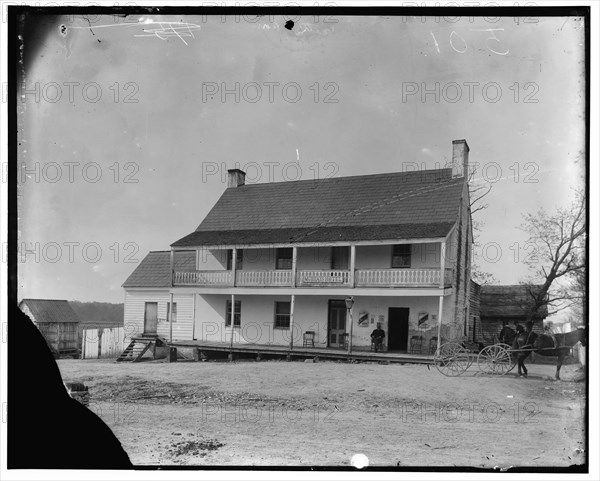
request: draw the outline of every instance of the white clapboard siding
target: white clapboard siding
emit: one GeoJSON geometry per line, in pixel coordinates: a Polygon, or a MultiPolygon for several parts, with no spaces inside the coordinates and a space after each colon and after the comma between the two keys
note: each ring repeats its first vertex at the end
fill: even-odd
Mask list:
{"type": "MultiPolygon", "coordinates": [[[[125,335],[128,338],[142,333],[144,328],[144,311],[146,302],[158,302],[158,323],[157,332],[159,336],[169,339],[170,331],[169,323],[167,321],[167,305],[170,299],[169,291],[136,291],[130,290],[126,292],[124,317],[125,335]]],[[[173,323],[173,340],[188,340],[193,338],[193,294],[175,294],[173,297],[173,302],[177,303],[177,321],[173,323]]]]}
{"type": "Polygon", "coordinates": [[[123,327],[116,328],[84,329],[82,336],[82,359],[110,358],[116,358],[121,354],[125,347],[125,331],[123,327]]]}

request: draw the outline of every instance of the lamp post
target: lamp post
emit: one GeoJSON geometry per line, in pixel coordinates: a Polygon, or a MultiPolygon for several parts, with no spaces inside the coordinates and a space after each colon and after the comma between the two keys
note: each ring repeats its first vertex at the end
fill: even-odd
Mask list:
{"type": "Polygon", "coordinates": [[[347,310],[347,317],[349,321],[350,327],[349,339],[348,346],[348,354],[352,354],[352,338],[353,328],[352,309],[354,302],[354,300],[352,296],[351,296],[347,298],[346,297],[345,302],[347,310]]]}

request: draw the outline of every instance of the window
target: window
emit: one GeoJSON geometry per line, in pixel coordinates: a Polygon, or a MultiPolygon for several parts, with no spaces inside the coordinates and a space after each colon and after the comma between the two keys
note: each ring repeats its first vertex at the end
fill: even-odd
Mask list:
{"type": "MultiPolygon", "coordinates": [[[[173,306],[172,319],[173,322],[177,322],[177,303],[173,301],[172,306],[173,306]]],[[[167,303],[166,310],[167,316],[166,321],[169,322],[170,316],[169,317],[170,307],[170,303],[167,303]]]]}
{"type": "Polygon", "coordinates": [[[291,302],[275,302],[275,313],[274,328],[289,329],[290,325],[291,302]]]}
{"type": "MultiPolygon", "coordinates": [[[[243,251],[242,249],[238,249],[236,255],[236,270],[240,270],[242,269],[243,261],[243,251]]],[[[229,248],[227,255],[227,270],[232,270],[233,250],[229,248]]]]}
{"type": "Polygon", "coordinates": [[[392,268],[411,268],[411,245],[407,244],[402,245],[394,245],[392,253],[392,268]]]}
{"type": "MultiPolygon", "coordinates": [[[[234,327],[240,327],[241,323],[241,301],[235,301],[234,316],[234,327]]],[[[226,300],[226,309],[225,326],[231,326],[231,300],[226,300]]]]}
{"type": "Polygon", "coordinates": [[[277,248],[276,251],[276,269],[292,269],[293,248],[277,248]]]}
{"type": "Polygon", "coordinates": [[[341,247],[332,247],[331,256],[331,270],[348,270],[348,255],[349,247],[343,246],[341,247]]]}

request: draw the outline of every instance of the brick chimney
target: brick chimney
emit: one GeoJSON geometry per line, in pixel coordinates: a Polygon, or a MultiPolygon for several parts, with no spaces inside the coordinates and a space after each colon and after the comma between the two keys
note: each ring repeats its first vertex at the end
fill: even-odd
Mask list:
{"type": "Polygon", "coordinates": [[[226,172],[228,172],[227,188],[236,187],[245,185],[245,179],[246,173],[241,170],[236,168],[237,169],[230,169],[226,172]]]}
{"type": "Polygon", "coordinates": [[[454,176],[459,177],[465,177],[465,179],[468,179],[469,166],[469,152],[470,150],[466,140],[462,139],[460,140],[453,140],[452,144],[453,144],[452,160],[453,172],[454,176]]]}

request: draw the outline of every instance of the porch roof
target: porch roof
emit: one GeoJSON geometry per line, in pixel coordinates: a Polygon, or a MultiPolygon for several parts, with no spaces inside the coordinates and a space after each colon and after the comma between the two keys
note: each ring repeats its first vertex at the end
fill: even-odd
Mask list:
{"type": "MultiPolygon", "coordinates": [[[[123,284],[122,287],[127,288],[137,287],[148,288],[155,288],[159,287],[170,288],[171,284],[170,261],[170,251],[151,251],[140,263],[123,284]]],[[[174,269],[180,271],[193,271],[196,266],[196,252],[174,252],[174,269]]]]}
{"type": "Polygon", "coordinates": [[[445,237],[456,221],[464,188],[464,178],[452,178],[451,168],[425,171],[392,173],[301,181],[243,185],[227,189],[195,231],[173,243],[171,247],[185,247],[211,245],[260,244],[405,239],[445,237]]]}

